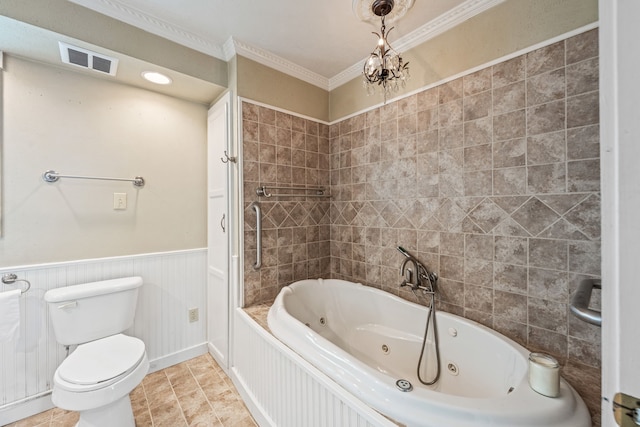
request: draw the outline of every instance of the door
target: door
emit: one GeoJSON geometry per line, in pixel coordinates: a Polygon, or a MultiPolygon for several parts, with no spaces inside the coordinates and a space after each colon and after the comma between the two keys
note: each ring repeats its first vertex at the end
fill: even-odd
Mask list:
{"type": "Polygon", "coordinates": [[[207,311],[207,335],[209,352],[223,369],[227,372],[229,361],[229,297],[230,277],[229,259],[230,241],[229,237],[232,224],[229,215],[229,173],[230,163],[226,155],[230,150],[230,112],[231,95],[228,93],[211,108],[208,114],[208,238],[207,311]]]}
{"type": "Polygon", "coordinates": [[[640,66],[640,51],[637,46],[640,35],[638,20],[640,13],[640,3],[636,0],[599,1],[600,17],[600,68],[601,162],[602,186],[602,250],[603,266],[602,283],[603,294],[602,352],[603,380],[602,425],[607,427],[617,425],[612,415],[612,400],[619,391],[640,399],[640,311],[638,307],[640,296],[640,83],[636,74],[640,66]]]}

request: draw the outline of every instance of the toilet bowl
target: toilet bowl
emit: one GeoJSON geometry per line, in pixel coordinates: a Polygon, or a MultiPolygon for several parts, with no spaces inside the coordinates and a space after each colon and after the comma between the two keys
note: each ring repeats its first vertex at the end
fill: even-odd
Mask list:
{"type": "Polygon", "coordinates": [[[76,348],[60,365],[55,372],[53,380],[52,402],[59,408],[81,413],[77,427],[98,427],[103,426],[136,427],[128,393],[140,384],[150,367],[143,340],[121,333],[133,323],[138,288],[143,284],[140,277],[104,281],[55,289],[45,293],[57,341],[64,345],[79,344],[76,348]]]}
{"type": "Polygon", "coordinates": [[[55,405],[63,409],[80,412],[81,420],[79,427],[93,419],[101,423],[93,422],[87,425],[133,426],[133,416],[128,395],[142,380],[148,371],[149,365],[143,342],[136,338],[119,334],[81,345],[59,366],[54,375],[54,384],[52,400],[55,405]],[[109,423],[104,422],[108,419],[109,423]]]}

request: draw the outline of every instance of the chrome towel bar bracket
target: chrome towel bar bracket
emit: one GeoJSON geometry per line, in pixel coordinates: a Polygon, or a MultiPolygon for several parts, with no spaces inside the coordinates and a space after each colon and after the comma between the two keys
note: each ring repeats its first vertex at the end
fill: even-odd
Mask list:
{"type": "Polygon", "coordinates": [[[1,279],[2,283],[7,284],[13,284],[17,282],[23,282],[27,284],[26,288],[22,289],[21,292],[23,294],[27,292],[30,289],[31,285],[29,281],[25,279],[18,279],[17,275],[13,273],[8,273],[3,275],[1,279]]]}
{"type": "Polygon", "coordinates": [[[142,188],[145,184],[144,178],[140,176],[136,176],[136,177],[132,179],[126,178],[102,177],[87,176],[71,175],[63,175],[56,172],[52,170],[48,170],[43,173],[42,177],[45,182],[51,183],[56,182],[61,178],[85,179],[98,180],[121,181],[125,181],[132,182],[134,186],[142,188]]]}
{"type": "Polygon", "coordinates": [[[597,326],[601,326],[602,320],[601,312],[599,311],[590,309],[589,306],[593,289],[601,289],[601,279],[583,279],[580,283],[575,293],[571,299],[570,305],[570,309],[573,314],[580,319],[586,322],[597,326]]]}

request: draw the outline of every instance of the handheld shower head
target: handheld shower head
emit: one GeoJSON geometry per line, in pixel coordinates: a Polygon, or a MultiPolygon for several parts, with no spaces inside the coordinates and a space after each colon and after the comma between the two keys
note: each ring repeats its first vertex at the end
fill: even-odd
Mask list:
{"type": "Polygon", "coordinates": [[[397,246],[397,250],[406,257],[409,258],[413,258],[403,247],[399,246],[397,246]]]}

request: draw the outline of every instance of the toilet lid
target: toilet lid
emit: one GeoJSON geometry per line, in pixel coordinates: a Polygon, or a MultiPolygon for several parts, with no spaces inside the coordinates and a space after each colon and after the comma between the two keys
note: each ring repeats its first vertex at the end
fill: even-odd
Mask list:
{"type": "Polygon", "coordinates": [[[87,385],[101,383],[122,375],[137,365],[144,355],[145,351],[145,345],[141,340],[134,337],[118,334],[80,345],[58,368],[59,377],[68,382],[81,385],[87,385]]]}

